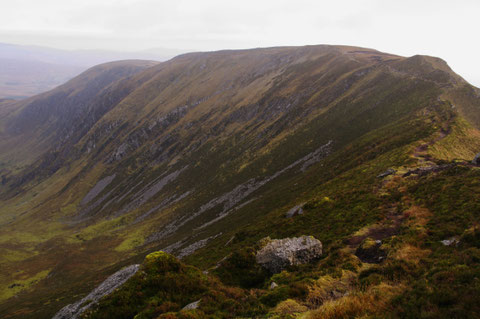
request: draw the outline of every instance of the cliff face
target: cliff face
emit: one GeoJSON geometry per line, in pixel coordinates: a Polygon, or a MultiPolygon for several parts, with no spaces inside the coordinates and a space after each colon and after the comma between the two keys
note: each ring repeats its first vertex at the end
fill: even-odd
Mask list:
{"type": "Polygon", "coordinates": [[[307,46],[186,54],[160,64],[142,61],[126,61],[97,66],[53,91],[19,102],[0,102],[1,132],[0,248],[4,253],[0,284],[5,288],[3,309],[11,314],[20,309],[34,317],[51,315],[124,265],[138,261],[148,252],[159,248],[186,258],[193,253],[201,257],[197,263],[214,264],[223,250],[217,247],[215,254],[208,249],[234,238],[237,245],[251,241],[251,225],[276,225],[271,214],[281,214],[282,220],[293,220],[284,213],[299,203],[317,203],[324,197],[337,196],[333,202],[325,200],[322,205],[345,205],[342,219],[326,209],[323,222],[332,226],[321,235],[313,232],[319,220],[302,215],[303,222],[284,225],[275,232],[290,236],[313,235],[328,244],[364,227],[383,215],[375,177],[391,166],[431,166],[438,163],[429,161],[471,160],[480,149],[476,139],[480,99],[476,90],[449,69],[445,62],[436,58],[420,56],[406,58],[362,48],[335,46],[307,46]],[[32,297],[49,304],[40,310],[37,303],[31,304],[32,297]],[[19,293],[21,300],[13,304],[7,299],[19,293]],[[318,199],[322,188],[335,191],[318,199]],[[14,269],[22,269],[22,275],[14,274],[14,269]],[[78,279],[69,285],[66,278],[78,279]]]}

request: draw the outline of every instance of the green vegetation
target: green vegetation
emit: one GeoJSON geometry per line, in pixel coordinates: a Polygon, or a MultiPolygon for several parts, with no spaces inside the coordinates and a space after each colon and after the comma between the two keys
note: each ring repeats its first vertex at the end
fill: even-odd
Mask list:
{"type": "Polygon", "coordinates": [[[161,251],[147,255],[141,269],[123,287],[102,300],[100,304],[87,312],[83,314],[83,318],[136,318],[140,319],[155,318],[230,318],[241,316],[247,316],[264,311],[262,305],[245,291],[238,288],[229,288],[202,273],[199,269],[183,264],[174,257],[161,251]],[[197,300],[201,300],[198,310],[180,310],[186,305],[197,300]]]}
{"type": "Polygon", "coordinates": [[[149,63],[108,65],[89,71],[100,84],[93,89],[85,76],[28,104],[18,104],[18,112],[5,112],[0,149],[0,273],[0,312],[10,318],[49,318],[62,307],[81,298],[111,274],[125,265],[142,262],[141,270],[121,287],[83,315],[87,318],[386,318],[451,318],[474,317],[479,313],[478,304],[480,192],[479,169],[469,162],[479,150],[478,97],[439,59],[417,56],[408,59],[358,48],[320,46],[185,55],[148,69],[149,63]],[[268,236],[275,239],[302,235],[312,235],[323,242],[324,256],[315,263],[291,267],[273,276],[254,261],[260,240],[268,236]],[[115,176],[88,204],[81,201],[106,176],[115,176]],[[302,213],[287,218],[286,211],[300,204],[302,213]],[[44,110],[49,121],[32,116],[39,109],[44,110]],[[199,300],[198,309],[182,310],[184,306],[199,300]],[[66,109],[56,110],[51,101],[60,101],[66,109]],[[161,250],[185,255],[181,261],[161,250]],[[75,117],[65,110],[79,111],[75,117]],[[325,153],[318,152],[328,143],[325,153]],[[76,119],[85,115],[86,122],[76,119]]]}

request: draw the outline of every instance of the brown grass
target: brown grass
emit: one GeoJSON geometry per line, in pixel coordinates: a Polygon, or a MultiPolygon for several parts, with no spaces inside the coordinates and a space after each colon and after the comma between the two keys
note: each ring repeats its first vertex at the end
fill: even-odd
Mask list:
{"type": "Polygon", "coordinates": [[[415,226],[420,227],[424,227],[428,222],[432,214],[427,208],[420,207],[414,205],[404,212],[404,216],[407,220],[406,222],[408,226],[415,227],[415,226]]]}
{"type": "Polygon", "coordinates": [[[403,260],[417,264],[418,264],[421,259],[424,258],[430,254],[432,252],[429,250],[421,249],[417,247],[408,244],[403,246],[398,250],[394,253],[392,257],[399,260],[403,260]]]}
{"type": "Polygon", "coordinates": [[[460,160],[471,161],[478,152],[480,148],[480,131],[471,126],[468,122],[462,119],[458,119],[454,125],[449,135],[429,147],[428,153],[435,158],[441,159],[449,161],[456,160],[460,160]]]}
{"type": "Polygon", "coordinates": [[[354,280],[355,276],[352,272],[344,271],[341,278],[334,278],[328,275],[322,277],[315,281],[313,285],[309,286],[309,291],[306,300],[307,304],[312,308],[316,308],[324,303],[329,300],[338,298],[346,294],[350,289],[354,280]]]}
{"type": "Polygon", "coordinates": [[[388,309],[389,300],[401,291],[401,287],[395,287],[385,284],[381,284],[370,289],[364,293],[358,293],[345,296],[336,300],[327,301],[319,308],[306,314],[303,318],[308,319],[331,319],[352,318],[385,313],[388,309]]]}
{"type": "Polygon", "coordinates": [[[305,306],[300,304],[296,301],[292,299],[287,299],[278,304],[275,308],[273,312],[277,314],[283,314],[281,315],[300,313],[306,312],[309,309],[305,306]]]}

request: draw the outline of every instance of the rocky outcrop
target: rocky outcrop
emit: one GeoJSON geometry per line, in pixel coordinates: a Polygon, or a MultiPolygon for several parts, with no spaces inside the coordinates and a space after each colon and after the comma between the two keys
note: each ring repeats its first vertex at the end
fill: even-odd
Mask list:
{"type": "Polygon", "coordinates": [[[264,178],[252,178],[243,183],[238,185],[232,190],[223,194],[218,197],[214,198],[202,206],[195,212],[187,216],[177,219],[166,225],[162,231],[153,234],[147,239],[147,243],[162,239],[172,234],[187,223],[196,218],[205,212],[217,206],[222,205],[223,209],[217,216],[217,217],[199,227],[203,228],[219,220],[224,218],[236,210],[254,200],[253,198],[241,204],[240,203],[249,196],[263,186],[290,170],[302,164],[301,171],[305,171],[307,168],[329,155],[332,149],[333,140],[329,140],[326,144],[322,145],[314,151],[271,175],[264,178]]]}
{"type": "Polygon", "coordinates": [[[92,292],[82,299],[72,304],[70,304],[61,309],[52,319],[73,319],[78,318],[81,314],[99,301],[103,297],[113,292],[117,288],[124,284],[127,280],[137,272],[139,268],[139,264],[135,264],[122,269],[109,277],[99,286],[92,291],[92,292]]]}
{"type": "Polygon", "coordinates": [[[421,167],[410,170],[401,176],[403,177],[407,177],[411,175],[415,175],[422,176],[426,175],[430,173],[438,172],[444,170],[454,167],[458,164],[455,163],[450,163],[452,164],[435,165],[431,166],[421,167]]]}
{"type": "Polygon", "coordinates": [[[142,188],[139,192],[132,196],[130,202],[114,215],[120,216],[127,213],[141,206],[154,197],[158,193],[168,184],[176,180],[177,178],[188,166],[186,166],[178,170],[173,171],[167,175],[161,175],[158,179],[142,188]]]}
{"type": "Polygon", "coordinates": [[[302,208],[305,203],[301,203],[301,204],[295,206],[285,213],[287,218],[293,217],[297,215],[302,215],[303,213],[303,208],[302,208]]]}
{"type": "Polygon", "coordinates": [[[278,288],[278,284],[276,282],[272,282],[269,287],[270,290],[274,290],[277,286],[278,288]]]}
{"type": "Polygon", "coordinates": [[[197,300],[197,301],[191,303],[186,305],[186,306],[181,309],[183,310],[193,310],[198,308],[200,304],[201,300],[197,300]]]}
{"type": "Polygon", "coordinates": [[[455,246],[459,244],[460,242],[459,238],[455,236],[441,241],[440,242],[445,246],[450,246],[455,245],[455,246]]]}
{"type": "Polygon", "coordinates": [[[181,249],[177,256],[177,258],[181,259],[193,253],[197,250],[205,246],[209,241],[218,237],[223,234],[221,232],[220,233],[198,241],[188,246],[181,249]]]}
{"type": "Polygon", "coordinates": [[[377,174],[377,178],[383,178],[385,177],[396,173],[396,170],[392,168],[390,168],[378,175],[377,174]]]}
{"type": "Polygon", "coordinates": [[[472,161],[472,164],[477,165],[477,166],[480,165],[480,153],[478,153],[474,158],[472,161]]]}
{"type": "Polygon", "coordinates": [[[306,264],[318,258],[322,255],[322,243],[312,236],[303,236],[299,237],[289,238],[267,241],[262,242],[268,242],[264,247],[257,252],[256,257],[256,261],[272,273],[277,273],[292,265],[306,264]]]}
{"type": "Polygon", "coordinates": [[[97,182],[97,183],[85,196],[82,200],[81,203],[82,206],[87,204],[100,194],[108,185],[112,182],[116,175],[114,174],[106,177],[97,182]]]}

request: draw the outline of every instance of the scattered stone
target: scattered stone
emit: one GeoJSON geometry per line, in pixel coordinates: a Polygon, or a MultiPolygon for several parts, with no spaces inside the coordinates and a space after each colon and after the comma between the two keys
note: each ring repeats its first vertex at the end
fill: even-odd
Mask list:
{"type": "Polygon", "coordinates": [[[272,273],[279,273],[287,267],[293,265],[306,264],[318,258],[322,255],[322,243],[312,236],[300,236],[302,237],[287,238],[283,239],[273,240],[267,244],[256,253],[256,261],[272,273]]]}
{"type": "Polygon", "coordinates": [[[230,255],[227,255],[217,262],[213,268],[214,269],[216,269],[220,267],[223,263],[230,255]]]}
{"type": "Polygon", "coordinates": [[[235,236],[235,235],[231,237],[225,244],[225,246],[227,246],[234,240],[235,236]]]}
{"type": "Polygon", "coordinates": [[[459,245],[457,244],[461,241],[456,237],[451,237],[451,238],[440,241],[444,246],[459,245]]]}
{"type": "Polygon", "coordinates": [[[374,240],[368,236],[361,244],[356,250],[355,254],[362,262],[367,263],[379,263],[385,259],[387,255],[387,252],[381,248],[382,242],[381,240],[374,240]]]}
{"type": "Polygon", "coordinates": [[[285,213],[287,218],[293,217],[297,215],[302,215],[303,213],[303,208],[302,208],[305,203],[301,203],[301,204],[295,206],[285,213]]]}
{"type": "Polygon", "coordinates": [[[72,304],[66,306],[56,313],[53,319],[75,319],[79,317],[84,311],[88,309],[99,301],[103,297],[113,292],[117,288],[124,284],[127,280],[137,272],[139,268],[139,264],[135,264],[122,269],[118,271],[109,277],[89,294],[82,299],[72,304]]]}
{"type": "Polygon", "coordinates": [[[193,310],[198,308],[201,301],[202,300],[198,300],[196,301],[191,303],[182,308],[182,310],[193,310]]]}
{"type": "Polygon", "coordinates": [[[333,141],[334,140],[329,140],[326,144],[321,146],[315,151],[307,155],[306,157],[302,158],[304,162],[301,168],[301,172],[305,172],[309,167],[318,162],[330,154],[332,149],[333,141]]]}
{"type": "Polygon", "coordinates": [[[278,284],[274,282],[273,281],[270,285],[269,289],[272,290],[274,290],[277,286],[278,288],[278,284]]]}
{"type": "Polygon", "coordinates": [[[392,168],[390,168],[388,169],[382,173],[378,175],[377,174],[377,178],[383,178],[385,177],[396,173],[396,170],[392,168]]]}
{"type": "Polygon", "coordinates": [[[209,237],[198,241],[186,247],[182,248],[178,254],[175,256],[180,259],[181,259],[193,253],[197,250],[203,247],[212,239],[214,239],[222,235],[221,231],[220,233],[209,237]]]}
{"type": "Polygon", "coordinates": [[[422,167],[410,170],[401,176],[403,177],[407,177],[413,174],[415,174],[419,176],[423,176],[426,175],[430,173],[437,172],[447,169],[451,168],[457,165],[457,163],[450,163],[452,164],[437,165],[422,167]]]}
{"type": "Polygon", "coordinates": [[[480,165],[480,153],[478,153],[474,158],[472,161],[472,164],[476,165],[480,165]]]}

